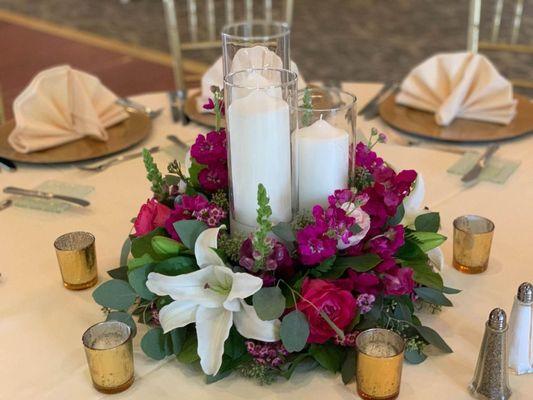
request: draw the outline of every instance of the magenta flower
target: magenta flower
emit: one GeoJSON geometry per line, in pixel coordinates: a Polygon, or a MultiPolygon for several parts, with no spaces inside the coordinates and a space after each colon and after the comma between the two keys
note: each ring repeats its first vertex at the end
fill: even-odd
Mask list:
{"type": "Polygon", "coordinates": [[[360,314],[364,314],[370,311],[372,308],[376,298],[373,294],[364,293],[359,295],[356,299],[356,303],[358,308],[360,312],[360,314]]]}
{"type": "MultiPolygon", "coordinates": [[[[271,239],[272,251],[266,261],[266,270],[258,271],[259,275],[263,280],[263,286],[271,286],[275,285],[277,279],[289,280],[294,274],[294,263],[285,246],[281,243],[274,239],[271,239]]],[[[242,243],[239,254],[239,264],[253,274],[256,274],[256,269],[255,265],[260,256],[253,248],[252,240],[249,238],[242,243]]]]}
{"type": "Polygon", "coordinates": [[[152,231],[156,228],[165,226],[165,223],[172,211],[166,206],[154,199],[150,199],[143,205],[139,211],[134,223],[135,236],[142,236],[152,231]]]}
{"type": "MultiPolygon", "coordinates": [[[[202,220],[205,215],[205,209],[209,209],[213,210],[216,205],[212,205],[204,196],[198,195],[193,196],[185,195],[181,195],[179,203],[175,205],[174,209],[171,212],[165,223],[165,228],[171,237],[176,240],[180,240],[178,235],[175,230],[173,225],[175,222],[183,220],[198,219],[202,220]]],[[[219,219],[223,219],[222,215],[219,219]]],[[[217,210],[216,213],[221,210],[217,210]]]]}
{"type": "Polygon", "coordinates": [[[397,225],[390,228],[384,233],[371,239],[368,243],[370,251],[378,255],[384,259],[392,257],[396,252],[404,243],[404,227],[401,225],[397,225]]]}
{"type": "Polygon", "coordinates": [[[215,192],[219,190],[223,190],[227,189],[228,185],[228,174],[227,165],[222,163],[215,163],[217,164],[212,164],[201,170],[198,175],[198,180],[201,187],[206,191],[211,193],[215,192]]]}
{"type": "Polygon", "coordinates": [[[336,248],[337,240],[327,236],[327,227],[324,223],[310,225],[297,232],[298,250],[302,264],[307,265],[314,265],[319,263],[334,255],[336,252],[336,248]]]}
{"type": "Polygon", "coordinates": [[[191,155],[199,164],[210,165],[224,161],[227,159],[226,141],[227,139],[226,132],[223,127],[219,132],[213,130],[205,135],[206,136],[199,134],[195,142],[191,147],[191,155]]]}
{"type": "MultiPolygon", "coordinates": [[[[212,98],[209,98],[207,103],[202,105],[205,110],[214,110],[215,106],[215,104],[212,98]]],[[[224,102],[225,101],[221,100],[219,102],[221,113],[222,116],[226,115],[225,114],[225,107],[224,102]]]]}
{"type": "Polygon", "coordinates": [[[281,342],[275,342],[271,343],[248,340],[245,343],[247,351],[253,358],[257,364],[268,366],[272,368],[277,368],[284,364],[289,353],[285,348],[281,342]]]}
{"type": "Polygon", "coordinates": [[[192,216],[198,220],[206,223],[210,227],[215,227],[219,226],[222,220],[228,216],[225,210],[218,206],[210,203],[205,207],[197,211],[193,211],[192,216]]]}
{"type": "Polygon", "coordinates": [[[406,295],[412,293],[415,285],[413,278],[413,269],[406,267],[400,268],[398,267],[382,275],[382,279],[384,286],[386,295],[406,295]]]}

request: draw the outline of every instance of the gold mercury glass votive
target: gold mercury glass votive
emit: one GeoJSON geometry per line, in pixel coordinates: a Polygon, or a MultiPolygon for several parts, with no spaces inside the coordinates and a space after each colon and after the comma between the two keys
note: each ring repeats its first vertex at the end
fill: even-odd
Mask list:
{"type": "Polygon", "coordinates": [[[360,397],[366,400],[391,400],[396,399],[399,395],[404,354],[405,343],[403,338],[395,332],[386,329],[374,328],[365,331],[359,334],[356,339],[357,357],[356,379],[357,387],[357,391],[360,397]]]}
{"type": "Polygon", "coordinates": [[[134,380],[134,369],[132,339],[132,333],[130,328],[127,324],[117,321],[105,321],[92,326],[83,334],[82,339],[86,355],[93,384],[98,391],[109,394],[121,392],[129,388],[132,384],[134,380]]]}
{"type": "Polygon", "coordinates": [[[493,222],[486,218],[475,215],[466,215],[456,218],[453,223],[454,227],[453,258],[453,266],[459,271],[470,274],[475,274],[483,272],[487,269],[494,230],[495,226],[493,222]]]}
{"type": "Polygon", "coordinates": [[[70,232],[59,237],[55,240],[54,245],[64,285],[67,289],[76,290],[80,290],[94,286],[97,282],[97,264],[95,250],[95,237],[91,234],[87,232],[70,232]]]}

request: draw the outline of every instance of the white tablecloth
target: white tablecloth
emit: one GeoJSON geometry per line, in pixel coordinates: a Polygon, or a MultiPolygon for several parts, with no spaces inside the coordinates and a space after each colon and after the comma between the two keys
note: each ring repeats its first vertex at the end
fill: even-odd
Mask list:
{"type": "MultiPolygon", "coordinates": [[[[106,270],[117,267],[121,245],[131,226],[130,220],[150,194],[141,159],[136,159],[113,167],[100,174],[83,172],[67,166],[53,167],[21,167],[17,173],[0,173],[1,186],[13,185],[31,188],[48,179],[52,179],[94,186],[95,190],[90,196],[91,208],[74,208],[62,214],[11,207],[0,214],[0,399],[98,399],[106,397],[92,388],[80,336],[87,327],[103,319],[103,315],[91,296],[92,290],[76,292],[63,289],[52,243],[59,234],[75,230],[86,230],[95,234],[100,280],[107,279],[106,270]]],[[[452,236],[452,219],[462,214],[475,213],[491,218],[497,224],[489,269],[486,273],[475,276],[464,275],[451,268],[452,246],[450,239],[443,247],[448,266],[443,271],[446,284],[464,291],[451,297],[455,306],[437,315],[423,316],[424,320],[441,333],[455,352],[448,355],[438,354],[419,366],[405,365],[400,399],[469,399],[466,387],[472,377],[486,318],[491,308],[499,306],[509,312],[517,286],[523,281],[533,281],[531,241],[533,237],[533,160],[529,155],[533,150],[533,138],[527,137],[504,145],[500,154],[523,161],[521,167],[504,186],[484,182],[465,190],[457,176],[447,174],[446,169],[460,156],[450,153],[391,145],[379,145],[377,152],[398,168],[414,168],[424,175],[427,186],[427,205],[441,212],[444,235],[452,236]]],[[[147,358],[138,347],[139,334],[135,346],[136,381],[130,389],[112,398],[119,399],[260,399],[354,399],[354,385],[343,386],[338,376],[318,371],[296,373],[290,382],[281,381],[268,387],[261,387],[236,375],[212,385],[206,385],[199,371],[171,359],[156,362],[147,358]]],[[[134,99],[154,107],[165,106],[165,111],[154,123],[153,133],[143,146],[169,145],[165,135],[174,134],[189,142],[203,129],[193,124],[183,127],[172,123],[164,93],[141,95],[134,99]]],[[[533,376],[509,377],[515,399],[532,399],[533,376]]],[[[352,83],[344,87],[358,96],[359,107],[381,88],[379,84],[352,83]]],[[[377,120],[372,122],[358,121],[358,128],[367,133],[371,126],[381,127],[395,142],[396,134],[377,120]]],[[[154,156],[162,169],[171,158],[165,151],[154,156]]],[[[182,157],[177,147],[171,147],[177,157],[182,157]]]]}

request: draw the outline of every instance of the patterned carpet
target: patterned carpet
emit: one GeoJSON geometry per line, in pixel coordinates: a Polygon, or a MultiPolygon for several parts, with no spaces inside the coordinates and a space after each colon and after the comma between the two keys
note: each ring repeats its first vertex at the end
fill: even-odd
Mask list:
{"type": "MultiPolygon", "coordinates": [[[[306,79],[385,81],[400,80],[413,66],[436,52],[461,50],[465,48],[469,0],[432,1],[424,0],[295,0],[295,6],[292,39],[292,55],[306,79]]],[[[161,0],[132,0],[124,5],[118,0],[0,0],[0,8],[25,14],[90,32],[155,49],[167,50],[161,0]]],[[[503,73],[515,77],[527,78],[533,76],[532,55],[503,55],[490,55],[503,73]]],[[[521,31],[522,37],[533,37],[533,18],[524,18],[521,31]]],[[[213,60],[216,54],[211,51],[187,56],[203,61],[213,60]]],[[[508,35],[510,22],[507,18],[502,28],[502,35],[508,35]]],[[[525,13],[533,14],[533,1],[526,2],[525,13]]],[[[185,0],[177,0],[178,6],[183,8],[185,0]]],[[[484,14],[483,21],[490,21],[490,15],[484,14]]],[[[217,1],[217,11],[223,6],[217,1]]],[[[513,2],[507,2],[505,7],[511,7],[513,2]]],[[[490,8],[492,1],[484,1],[490,8]]],[[[257,9],[262,1],[256,1],[257,9]]],[[[200,7],[205,2],[198,2],[200,7]]]]}

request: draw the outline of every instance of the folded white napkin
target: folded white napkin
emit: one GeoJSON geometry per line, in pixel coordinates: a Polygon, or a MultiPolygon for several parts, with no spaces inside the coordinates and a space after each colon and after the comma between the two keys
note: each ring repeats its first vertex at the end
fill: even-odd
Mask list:
{"type": "Polygon", "coordinates": [[[502,76],[485,56],[468,52],[438,54],[428,59],[413,69],[402,82],[400,91],[396,98],[396,103],[435,113],[436,124],[447,126],[456,118],[462,118],[504,124],[509,124],[516,114],[516,102],[513,98],[512,84],[502,76]]]}
{"type": "MultiPolygon", "coordinates": [[[[263,46],[256,46],[248,48],[243,48],[237,51],[232,62],[231,72],[255,68],[283,68],[282,60],[276,53],[263,46]]],[[[209,111],[203,109],[203,105],[207,103],[212,96],[211,87],[215,86],[223,88],[224,84],[223,79],[223,67],[222,56],[203,74],[201,81],[201,95],[197,100],[197,107],[198,111],[204,113],[209,111]]],[[[299,73],[297,65],[291,60],[291,71],[298,73],[298,89],[306,88],[306,82],[299,73]]]]}
{"type": "Polygon", "coordinates": [[[88,136],[104,141],[108,139],[107,128],[129,117],[123,108],[115,104],[117,96],[107,89],[96,77],[65,65],[51,68],[37,74],[27,88],[15,99],[13,107],[16,122],[16,126],[8,138],[10,144],[17,152],[28,153],[54,147],[88,136]]]}

